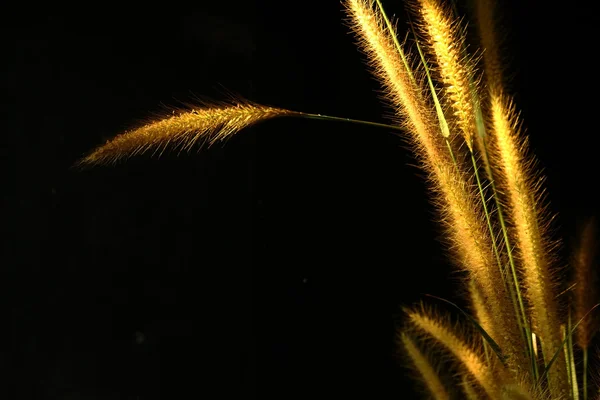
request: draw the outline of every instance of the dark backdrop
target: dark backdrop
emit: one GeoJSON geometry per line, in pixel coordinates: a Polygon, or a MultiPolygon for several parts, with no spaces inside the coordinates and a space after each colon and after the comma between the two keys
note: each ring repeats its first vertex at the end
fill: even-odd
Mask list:
{"type": "MultiPolygon", "coordinates": [[[[402,305],[412,305],[428,293],[460,301],[455,286],[457,279],[444,255],[421,175],[403,141],[383,130],[308,120],[273,120],[246,130],[226,143],[191,154],[137,157],[117,166],[81,171],[69,168],[82,154],[147,117],[200,96],[221,100],[225,88],[260,103],[298,110],[384,122],[385,109],[377,98],[378,86],[365,67],[345,24],[339,1],[309,0],[297,3],[265,0],[150,5],[135,9],[53,7],[46,9],[24,7],[3,12],[6,43],[1,81],[7,102],[2,111],[2,241],[0,290],[2,391],[11,399],[326,398],[411,399],[413,386],[393,356],[393,320],[402,305]]],[[[552,211],[561,213],[556,221],[557,233],[569,244],[580,220],[598,211],[595,190],[597,164],[593,54],[598,16],[582,5],[510,0],[501,2],[507,36],[507,69],[514,74],[510,88],[523,114],[533,148],[546,172],[552,211]]],[[[387,2],[387,10],[398,15],[402,32],[405,13],[401,2],[387,2]]]]}

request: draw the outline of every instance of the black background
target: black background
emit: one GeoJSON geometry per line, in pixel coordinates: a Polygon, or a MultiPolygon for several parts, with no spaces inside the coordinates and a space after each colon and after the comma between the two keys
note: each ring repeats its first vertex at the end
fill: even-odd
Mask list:
{"type": "MultiPolygon", "coordinates": [[[[70,168],[81,155],[143,119],[200,96],[222,100],[225,88],[260,103],[297,110],[383,122],[387,111],[378,98],[379,85],[372,79],[346,25],[339,1],[310,0],[292,3],[263,0],[150,5],[131,9],[58,7],[4,11],[6,52],[3,58],[2,88],[8,101],[2,109],[2,243],[0,284],[2,389],[6,399],[343,398],[350,396],[375,399],[412,398],[413,386],[393,356],[393,316],[428,293],[460,301],[455,285],[457,279],[445,256],[421,175],[403,141],[384,130],[309,120],[275,120],[247,129],[225,144],[189,154],[138,157],[117,166],[81,171],[70,168]]],[[[596,213],[597,137],[594,53],[599,17],[586,5],[511,0],[501,1],[510,87],[522,112],[533,149],[546,173],[551,210],[558,213],[555,233],[565,239],[564,257],[581,220],[596,213]]],[[[400,16],[400,31],[404,32],[405,11],[402,2],[386,1],[388,12],[400,16]]]]}

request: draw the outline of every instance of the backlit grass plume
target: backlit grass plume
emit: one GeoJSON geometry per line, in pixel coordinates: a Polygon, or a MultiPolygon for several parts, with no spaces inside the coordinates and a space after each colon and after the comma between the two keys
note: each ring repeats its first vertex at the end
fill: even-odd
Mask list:
{"type": "Polygon", "coordinates": [[[80,160],[80,164],[100,164],[113,163],[121,159],[150,151],[163,151],[170,147],[175,148],[190,149],[199,142],[207,142],[211,144],[217,141],[223,141],[242,129],[264,120],[293,114],[295,114],[291,111],[239,101],[231,104],[207,104],[200,108],[189,109],[145,125],[122,134],[107,142],[80,160]]]}
{"type": "Polygon", "coordinates": [[[504,345],[506,351],[513,355],[510,362],[516,368],[523,357],[517,350],[521,348],[519,331],[513,325],[504,323],[515,318],[508,292],[504,286],[501,269],[497,265],[492,250],[492,241],[484,215],[483,204],[479,201],[473,175],[466,172],[466,166],[459,164],[448,141],[457,138],[444,136],[438,118],[443,118],[443,114],[436,115],[426,84],[420,77],[424,73],[417,67],[409,68],[406,55],[399,45],[394,46],[394,30],[385,24],[386,17],[373,9],[368,0],[349,0],[347,4],[347,9],[361,45],[378,75],[386,86],[389,99],[405,120],[404,125],[424,168],[429,174],[435,203],[438,207],[443,225],[446,229],[448,242],[454,250],[455,259],[460,268],[467,270],[480,287],[491,313],[500,317],[486,321],[485,329],[504,345]]]}
{"type": "Polygon", "coordinates": [[[79,165],[107,164],[149,151],[160,155],[166,149],[191,149],[198,143],[212,144],[226,139],[251,125],[277,117],[307,118],[351,123],[402,131],[427,177],[431,195],[451,258],[464,277],[464,306],[438,298],[461,318],[454,318],[425,307],[406,308],[404,325],[399,329],[397,344],[407,363],[420,377],[424,397],[439,399],[587,399],[593,387],[588,381],[588,351],[597,326],[594,312],[596,302],[592,270],[595,254],[594,230],[587,226],[570,263],[574,270],[571,294],[559,279],[556,240],[549,235],[547,206],[544,202],[541,177],[528,148],[516,107],[503,86],[503,75],[493,22],[497,10],[490,0],[479,0],[474,8],[479,38],[468,38],[466,27],[451,5],[440,0],[411,0],[408,5],[411,38],[399,41],[395,23],[386,15],[381,0],[343,0],[347,21],[372,71],[384,90],[384,98],[394,113],[389,124],[293,111],[235,99],[228,103],[212,103],[181,111],[119,135],[80,160],[79,165]],[[481,50],[470,51],[474,42],[480,43],[481,50]]]}
{"type": "Polygon", "coordinates": [[[536,184],[534,171],[530,170],[531,163],[523,152],[524,146],[520,138],[518,122],[513,106],[500,95],[494,93],[491,102],[491,117],[494,163],[498,170],[499,181],[508,205],[507,209],[511,222],[510,231],[513,236],[523,276],[522,280],[530,309],[532,328],[540,338],[545,361],[548,362],[555,353],[560,353],[556,366],[548,372],[551,390],[561,393],[567,392],[567,380],[561,346],[563,340],[559,329],[561,322],[558,316],[557,292],[553,277],[552,258],[552,249],[547,239],[543,207],[539,194],[540,189],[536,184]]]}
{"type": "Polygon", "coordinates": [[[438,370],[432,366],[426,355],[421,351],[413,339],[407,334],[403,332],[401,335],[401,341],[409,357],[411,362],[422,378],[424,385],[436,400],[449,400],[450,396],[446,388],[440,379],[438,370]]]}
{"type": "Polygon", "coordinates": [[[482,351],[478,351],[475,347],[469,344],[468,340],[462,337],[449,326],[445,323],[445,319],[421,310],[421,312],[409,310],[407,312],[409,323],[413,325],[419,332],[422,336],[422,341],[427,342],[433,342],[433,345],[441,345],[455,358],[467,374],[473,378],[477,385],[479,385],[488,396],[494,398],[500,398],[501,394],[501,389],[505,379],[505,375],[504,371],[495,371],[491,368],[489,368],[482,351]]]}
{"type": "Polygon", "coordinates": [[[444,96],[449,106],[449,112],[454,118],[458,132],[463,135],[466,145],[472,149],[476,128],[476,118],[471,85],[474,75],[474,71],[470,61],[463,52],[465,48],[465,37],[458,23],[453,17],[447,6],[435,0],[420,0],[416,6],[420,19],[423,32],[429,47],[429,51],[433,56],[438,77],[444,85],[444,96]]]}

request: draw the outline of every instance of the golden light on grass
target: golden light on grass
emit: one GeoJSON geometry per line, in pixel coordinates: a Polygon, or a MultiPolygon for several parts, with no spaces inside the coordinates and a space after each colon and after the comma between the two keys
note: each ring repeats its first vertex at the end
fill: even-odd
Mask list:
{"type": "Polygon", "coordinates": [[[398,121],[414,139],[414,143],[433,165],[440,165],[449,162],[449,157],[444,154],[440,134],[435,114],[423,96],[424,90],[420,71],[408,69],[409,60],[403,50],[395,44],[393,35],[386,29],[382,16],[373,10],[374,1],[366,0],[350,0],[345,2],[346,10],[350,18],[350,27],[356,34],[361,48],[367,56],[369,64],[385,89],[386,96],[396,111],[398,121]]]}
{"type": "Polygon", "coordinates": [[[460,337],[450,328],[446,325],[440,317],[428,314],[424,312],[409,311],[406,312],[410,323],[421,330],[433,339],[435,343],[439,343],[456,358],[474,379],[484,390],[489,397],[494,398],[499,398],[501,386],[505,383],[501,374],[493,375],[484,360],[483,355],[475,351],[465,340],[460,337]]]}
{"type": "Polygon", "coordinates": [[[476,130],[475,113],[471,83],[474,78],[474,72],[470,61],[461,53],[465,47],[464,35],[459,26],[452,18],[452,12],[436,0],[419,0],[418,7],[422,21],[422,29],[425,34],[426,40],[436,60],[437,72],[443,83],[445,96],[456,119],[457,124],[467,146],[472,149],[474,135],[476,130]]]}
{"type": "MultiPolygon", "coordinates": [[[[531,164],[524,152],[525,145],[519,135],[519,123],[513,106],[503,95],[493,93],[491,99],[493,155],[498,174],[500,185],[509,205],[509,214],[512,224],[512,230],[517,247],[517,255],[521,262],[526,297],[530,306],[533,328],[542,344],[542,349],[546,363],[557,351],[562,353],[562,344],[554,278],[551,266],[551,247],[545,238],[545,220],[542,213],[543,209],[537,184],[533,181],[535,174],[529,170],[531,164]]],[[[550,391],[557,395],[566,394],[568,390],[565,367],[565,359],[561,355],[549,374],[550,391]]]]}
{"type": "Polygon", "coordinates": [[[398,334],[399,343],[430,394],[434,399],[469,398],[558,400],[577,399],[588,400],[587,359],[592,336],[597,329],[597,320],[591,312],[596,306],[591,266],[596,258],[594,234],[591,224],[584,230],[571,264],[574,268],[574,289],[568,318],[560,315],[557,298],[558,274],[548,231],[539,175],[529,155],[515,107],[504,92],[501,66],[493,21],[496,10],[490,0],[478,0],[475,9],[483,51],[484,71],[476,76],[474,56],[467,54],[467,32],[448,4],[438,0],[412,0],[410,9],[418,21],[419,33],[410,52],[408,42],[400,42],[393,22],[386,15],[381,0],[343,0],[349,23],[394,112],[393,125],[293,111],[236,100],[226,103],[212,103],[174,113],[116,137],[83,158],[78,165],[109,164],[149,150],[161,154],[167,148],[191,149],[196,144],[222,141],[251,125],[277,117],[294,117],[348,122],[401,131],[406,135],[428,179],[433,204],[444,232],[444,238],[454,262],[464,273],[470,314],[450,301],[462,314],[455,327],[449,323],[450,318],[432,312],[407,310],[406,325],[398,334]],[[579,367],[579,353],[574,350],[574,342],[582,349],[583,368],[579,367]],[[445,354],[444,363],[434,358],[434,350],[445,354]],[[450,364],[453,375],[439,369],[450,364]],[[479,175],[480,166],[486,170],[485,178],[479,175]],[[420,44],[423,38],[426,45],[422,52],[420,44]]]}
{"type": "Polygon", "coordinates": [[[208,104],[200,108],[188,110],[144,125],[116,137],[99,147],[79,161],[79,165],[109,164],[131,156],[151,151],[163,151],[168,148],[180,148],[189,150],[196,144],[205,142],[209,144],[225,140],[241,130],[259,122],[272,118],[297,114],[292,111],[244,102],[239,102],[232,104],[208,104]]]}
{"type": "Polygon", "coordinates": [[[446,388],[442,383],[438,375],[438,371],[433,366],[427,358],[421,351],[416,344],[404,331],[401,335],[401,341],[413,365],[419,372],[424,384],[429,391],[432,397],[436,400],[449,400],[450,398],[446,388]]]}
{"type": "Polygon", "coordinates": [[[472,310],[474,316],[477,321],[485,331],[493,337],[497,337],[493,331],[494,324],[493,322],[495,318],[490,312],[485,300],[482,295],[481,289],[478,286],[476,280],[471,280],[469,287],[469,291],[472,310]]]}
{"type": "Polygon", "coordinates": [[[524,363],[521,347],[520,335],[514,324],[503,323],[514,319],[514,311],[492,252],[492,243],[483,212],[472,177],[465,172],[465,167],[457,164],[448,150],[430,102],[426,100],[427,90],[418,78],[421,74],[418,70],[408,73],[405,55],[396,46],[383,22],[384,18],[373,9],[373,2],[362,0],[349,0],[346,6],[352,22],[352,28],[359,36],[359,42],[365,51],[376,74],[384,84],[391,101],[400,111],[399,117],[404,117],[406,126],[424,169],[429,172],[432,189],[436,196],[434,200],[438,208],[459,266],[467,270],[477,282],[491,312],[500,318],[491,319],[487,327],[488,333],[504,347],[514,368],[524,363]]]}
{"type": "Polygon", "coordinates": [[[440,186],[437,205],[442,214],[451,244],[459,267],[465,269],[476,282],[481,294],[479,298],[481,302],[480,306],[488,310],[494,317],[484,321],[486,331],[504,350],[512,367],[516,369],[521,368],[524,361],[519,333],[515,327],[513,310],[499,270],[495,263],[490,237],[481,211],[481,207],[473,190],[473,184],[464,174],[458,175],[452,166],[438,168],[438,174],[440,186]]]}

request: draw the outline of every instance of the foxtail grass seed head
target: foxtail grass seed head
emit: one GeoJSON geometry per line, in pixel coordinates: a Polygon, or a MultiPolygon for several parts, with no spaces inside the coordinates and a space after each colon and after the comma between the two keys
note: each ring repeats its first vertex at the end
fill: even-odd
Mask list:
{"type": "Polygon", "coordinates": [[[436,400],[449,400],[450,396],[439,377],[437,369],[433,366],[428,358],[419,348],[413,339],[408,334],[403,332],[400,336],[402,344],[411,360],[412,364],[419,374],[424,384],[427,388],[432,397],[436,400]]]}
{"type": "MultiPolygon", "coordinates": [[[[493,25],[492,0],[477,0],[476,12],[482,44],[488,96],[482,97],[482,80],[476,76],[474,57],[467,54],[466,33],[447,2],[440,0],[411,0],[411,8],[418,20],[417,58],[408,53],[406,43],[400,43],[393,23],[387,18],[380,0],[343,0],[349,23],[394,112],[394,126],[364,121],[297,112],[236,99],[226,103],[208,103],[178,111],[117,136],[80,159],[78,166],[109,164],[149,151],[160,154],[167,149],[189,150],[199,143],[211,144],[228,139],[244,128],[272,118],[288,116],[351,122],[404,130],[427,177],[436,210],[455,263],[463,270],[474,317],[456,326],[449,323],[449,318],[423,309],[406,311],[407,326],[400,332],[399,343],[430,394],[435,400],[448,400],[458,393],[469,399],[484,398],[510,400],[562,400],[578,398],[578,366],[570,334],[571,318],[561,337],[561,328],[567,322],[559,317],[554,249],[550,240],[539,176],[529,155],[514,105],[503,91],[499,55],[493,25]],[[482,184],[477,171],[483,162],[491,189],[482,184]],[[455,144],[464,140],[471,152],[454,153],[455,144]],[[452,377],[440,374],[442,364],[458,374],[452,377]],[[448,358],[444,363],[433,357],[433,350],[448,358]],[[505,275],[507,259],[513,275],[509,280],[505,275]],[[479,329],[480,336],[472,334],[469,323],[479,329]],[[490,212],[487,207],[489,198],[497,206],[490,212]],[[549,370],[545,367],[556,353],[557,357],[549,370]],[[418,45],[422,38],[426,44],[424,53],[418,45]],[[497,246],[495,238],[502,236],[502,246],[497,246]],[[480,158],[473,152],[473,143],[477,145],[480,158]],[[563,348],[563,335],[570,343],[563,348]],[[453,379],[457,388],[447,386],[453,379]]],[[[594,226],[590,224],[584,230],[573,259],[575,287],[572,297],[576,322],[589,313],[576,332],[577,343],[584,351],[583,396],[585,400],[587,351],[597,327],[595,318],[590,318],[596,301],[591,268],[596,255],[594,226]]]]}
{"type": "Polygon", "coordinates": [[[141,154],[150,151],[163,151],[169,147],[189,150],[197,143],[206,143],[210,145],[218,141],[223,141],[245,128],[264,120],[282,116],[298,114],[288,110],[259,105],[244,101],[231,104],[221,104],[217,103],[207,104],[200,108],[183,111],[145,125],[119,135],[93,151],[78,162],[80,166],[99,164],[110,164],[137,154],[141,154]]]}
{"type": "Polygon", "coordinates": [[[503,383],[502,374],[493,375],[492,372],[485,363],[483,354],[477,351],[462,337],[449,326],[439,317],[426,312],[420,312],[408,310],[407,315],[408,319],[412,326],[423,332],[427,336],[431,339],[433,344],[441,345],[453,355],[459,365],[466,370],[483,389],[488,396],[492,398],[499,398],[500,394],[500,388],[503,383]]]}
{"type": "Polygon", "coordinates": [[[480,325],[492,338],[497,337],[497,333],[493,332],[494,325],[493,321],[494,317],[490,312],[489,308],[476,281],[472,279],[469,286],[469,292],[473,314],[480,325]]]}
{"type": "Polygon", "coordinates": [[[547,363],[557,350],[561,354],[548,375],[551,393],[558,396],[565,395],[569,391],[564,357],[561,350],[560,320],[558,316],[557,291],[552,269],[550,264],[552,251],[547,239],[546,227],[548,223],[543,214],[544,206],[540,199],[539,185],[533,180],[536,175],[532,169],[532,162],[525,153],[525,143],[520,136],[519,123],[514,106],[508,98],[498,93],[494,93],[491,98],[491,115],[493,150],[493,164],[496,168],[500,188],[508,205],[511,230],[516,246],[516,252],[521,264],[526,297],[530,306],[533,329],[542,344],[542,352],[547,363]]]}
{"type": "Polygon", "coordinates": [[[436,70],[444,85],[444,92],[455,118],[456,123],[468,147],[472,149],[476,126],[473,89],[472,83],[474,76],[474,70],[471,62],[463,53],[465,46],[465,32],[460,27],[459,23],[452,18],[452,11],[437,0],[418,0],[417,6],[421,20],[422,30],[428,45],[429,51],[436,61],[436,70]]]}
{"type": "Polygon", "coordinates": [[[403,119],[423,167],[429,174],[431,186],[435,194],[435,203],[440,212],[442,222],[447,231],[447,238],[456,256],[457,265],[466,270],[477,281],[491,313],[502,318],[492,319],[488,328],[493,337],[505,348],[515,366],[523,363],[523,357],[518,345],[520,334],[516,326],[504,323],[514,318],[512,305],[504,287],[503,280],[491,250],[491,239],[473,181],[473,177],[464,171],[464,167],[454,162],[448,151],[431,103],[425,100],[428,91],[424,82],[416,77],[420,73],[409,73],[403,61],[406,57],[401,54],[383,23],[383,18],[374,10],[372,1],[362,0],[349,0],[345,3],[352,27],[359,39],[359,43],[367,55],[376,75],[382,82],[392,102],[398,110],[398,118],[403,119]]]}
{"type": "Polygon", "coordinates": [[[410,60],[402,48],[398,48],[394,42],[395,32],[391,33],[386,28],[381,14],[374,10],[372,0],[346,0],[344,4],[349,18],[350,27],[356,35],[360,47],[366,55],[370,66],[384,88],[386,96],[397,114],[396,119],[407,131],[411,136],[416,147],[418,154],[423,156],[433,165],[444,164],[449,161],[449,157],[445,154],[440,140],[442,136],[432,107],[425,99],[424,93],[426,93],[421,71],[417,69],[409,70],[410,60]]]}

